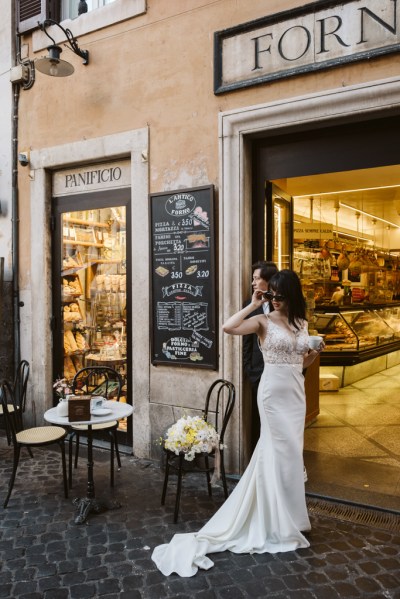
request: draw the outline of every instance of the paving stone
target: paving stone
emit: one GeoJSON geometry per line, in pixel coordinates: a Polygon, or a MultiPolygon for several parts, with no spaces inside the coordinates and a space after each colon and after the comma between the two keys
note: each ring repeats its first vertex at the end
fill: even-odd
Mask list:
{"type": "Polygon", "coordinates": [[[37,578],[46,577],[55,574],[57,570],[57,567],[55,563],[46,563],[39,565],[37,568],[37,578]]]}
{"type": "Polygon", "coordinates": [[[329,581],[327,575],[321,570],[322,571],[317,571],[311,572],[305,576],[306,581],[309,587],[313,587],[316,585],[320,585],[325,584],[329,581]]]}
{"type": "Polygon", "coordinates": [[[325,585],[327,586],[323,586],[316,588],[318,589],[313,589],[313,594],[315,597],[315,599],[345,599],[345,596],[338,594],[338,592],[330,585],[325,585]]]}
{"type": "Polygon", "coordinates": [[[134,575],[130,576],[124,577],[123,582],[123,589],[127,591],[137,589],[142,587],[143,583],[143,576],[139,575],[134,575]]]}
{"type": "Polygon", "coordinates": [[[139,590],[132,590],[134,591],[124,592],[120,593],[120,599],[143,599],[143,597],[139,590]]]}
{"type": "Polygon", "coordinates": [[[69,595],[69,589],[67,588],[61,588],[57,589],[51,589],[43,593],[43,599],[68,599],[69,595]]]}
{"type": "Polygon", "coordinates": [[[86,570],[97,567],[101,564],[101,557],[99,556],[91,556],[89,557],[85,557],[80,560],[80,566],[79,568],[81,571],[86,570]]]}
{"type": "Polygon", "coordinates": [[[395,575],[387,574],[381,574],[375,577],[375,580],[380,584],[383,589],[397,589],[398,592],[396,596],[400,599],[400,569],[395,575]]]}
{"type": "Polygon", "coordinates": [[[72,586],[70,589],[70,597],[73,599],[86,599],[97,596],[97,593],[95,585],[82,584],[80,585],[72,586]]]}
{"type": "Polygon", "coordinates": [[[195,595],[196,599],[217,599],[217,596],[216,591],[212,590],[206,590],[200,592],[195,595]]]}
{"type": "Polygon", "coordinates": [[[33,579],[36,572],[36,568],[27,568],[19,569],[19,568],[15,570],[14,579],[14,581],[18,581],[29,580],[33,579]]]}
{"type": "Polygon", "coordinates": [[[132,563],[130,563],[125,561],[123,562],[114,564],[114,563],[108,565],[108,569],[111,576],[115,576],[116,577],[121,578],[128,575],[132,573],[132,569],[133,567],[132,563]]]}
{"type": "Polygon", "coordinates": [[[288,592],[287,597],[289,599],[315,599],[315,597],[312,591],[306,590],[293,590],[288,592]]]}
{"type": "Polygon", "coordinates": [[[338,593],[341,598],[360,597],[362,596],[362,592],[356,588],[353,584],[342,582],[333,585],[333,587],[337,593],[338,593]]]}
{"type": "Polygon", "coordinates": [[[361,562],[359,565],[360,569],[364,572],[369,575],[373,575],[377,574],[380,570],[379,566],[376,562],[372,562],[368,561],[370,562],[361,562]]]}
{"type": "Polygon", "coordinates": [[[226,587],[228,588],[224,588],[219,591],[219,597],[221,597],[221,599],[241,599],[245,597],[246,597],[246,595],[243,591],[236,587],[226,587]]]}
{"type": "MultiPolygon", "coordinates": [[[[261,568],[258,566],[255,568],[250,569],[252,570],[241,568],[237,570],[234,570],[230,575],[233,582],[237,584],[242,584],[248,581],[253,580],[256,575],[254,571],[257,568],[261,568]]],[[[264,570],[265,572],[265,568],[264,566],[264,570]]]]}
{"type": "Polygon", "coordinates": [[[87,570],[86,573],[86,579],[87,581],[91,580],[95,580],[103,579],[107,578],[108,573],[107,568],[103,566],[104,567],[99,567],[91,570],[87,570]]]}
{"type": "Polygon", "coordinates": [[[47,590],[59,588],[61,583],[61,578],[58,576],[48,576],[50,577],[41,578],[38,582],[38,586],[39,588],[42,592],[47,590]]]}
{"type": "Polygon", "coordinates": [[[289,575],[284,577],[284,581],[286,586],[290,589],[301,589],[308,588],[308,584],[306,580],[303,576],[289,575]]]}
{"type": "MultiPolygon", "coordinates": [[[[104,562],[107,563],[115,563],[123,561],[125,561],[126,557],[125,552],[121,551],[117,553],[107,553],[104,557],[104,562]]],[[[108,551],[113,551],[109,548],[108,547],[108,551]]]]}
{"type": "Polygon", "coordinates": [[[36,592],[37,588],[37,583],[34,581],[24,581],[22,582],[18,582],[14,585],[13,589],[13,593],[8,596],[12,597],[16,597],[20,595],[24,595],[24,594],[36,592]]]}
{"type": "Polygon", "coordinates": [[[379,563],[380,567],[386,570],[395,570],[399,571],[400,567],[400,558],[396,559],[384,559],[379,561],[379,563]]]}
{"type": "Polygon", "coordinates": [[[357,587],[361,591],[365,593],[372,593],[372,592],[376,593],[381,590],[380,586],[374,579],[365,577],[361,577],[359,578],[358,578],[354,581],[357,587]]]}
{"type": "Polygon", "coordinates": [[[0,587],[0,597],[5,597],[9,598],[13,595],[11,593],[12,585],[10,584],[5,584],[7,585],[1,584],[0,587]]]}
{"type": "Polygon", "coordinates": [[[109,578],[109,579],[99,581],[97,585],[97,592],[99,596],[104,595],[110,593],[118,593],[120,590],[120,584],[118,580],[116,579],[109,578]]]}

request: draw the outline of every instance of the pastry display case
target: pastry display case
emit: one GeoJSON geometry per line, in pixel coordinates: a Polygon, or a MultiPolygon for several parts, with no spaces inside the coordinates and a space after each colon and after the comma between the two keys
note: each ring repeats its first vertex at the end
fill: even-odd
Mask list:
{"type": "Polygon", "coordinates": [[[372,248],[362,247],[359,243],[346,241],[346,244],[335,235],[332,239],[314,239],[307,241],[296,238],[294,243],[293,268],[299,275],[306,301],[307,313],[310,334],[319,334],[324,336],[326,347],[321,356],[321,366],[341,366],[354,364],[389,353],[400,348],[400,258],[382,250],[378,252],[372,248]]]}
{"type": "Polygon", "coordinates": [[[395,306],[383,307],[352,306],[316,308],[311,321],[311,325],[314,331],[323,336],[326,347],[321,356],[321,365],[342,365],[353,364],[367,360],[400,348],[400,327],[398,322],[400,303],[395,306]]]}

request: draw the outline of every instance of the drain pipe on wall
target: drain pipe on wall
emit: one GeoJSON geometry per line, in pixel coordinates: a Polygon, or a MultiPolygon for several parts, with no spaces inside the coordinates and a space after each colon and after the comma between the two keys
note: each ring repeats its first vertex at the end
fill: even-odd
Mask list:
{"type": "Polygon", "coordinates": [[[13,84],[13,115],[12,138],[12,251],[13,305],[14,347],[14,372],[16,372],[20,359],[21,352],[20,349],[20,310],[19,287],[19,208],[18,185],[18,112],[20,89],[19,84],[13,84]]]}
{"type": "MultiPolygon", "coordinates": [[[[34,63],[28,59],[24,61],[21,60],[20,38],[16,34],[16,54],[18,64],[10,70],[10,80],[13,85],[12,132],[12,282],[13,304],[13,326],[14,348],[14,373],[21,359],[20,326],[20,309],[25,304],[20,301],[19,276],[19,201],[18,178],[18,133],[19,103],[21,86],[25,89],[30,89],[34,83],[35,77],[34,63]]],[[[25,167],[28,164],[22,163],[25,167]]]]}

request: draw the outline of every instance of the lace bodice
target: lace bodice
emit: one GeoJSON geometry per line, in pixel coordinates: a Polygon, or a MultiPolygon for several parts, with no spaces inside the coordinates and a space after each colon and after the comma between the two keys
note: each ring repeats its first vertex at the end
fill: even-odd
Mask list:
{"type": "Polygon", "coordinates": [[[272,321],[268,314],[266,316],[268,323],[267,333],[263,342],[260,346],[265,362],[271,364],[285,364],[300,365],[302,368],[304,355],[308,350],[308,335],[307,322],[303,321],[301,328],[294,332],[290,332],[272,321]]]}

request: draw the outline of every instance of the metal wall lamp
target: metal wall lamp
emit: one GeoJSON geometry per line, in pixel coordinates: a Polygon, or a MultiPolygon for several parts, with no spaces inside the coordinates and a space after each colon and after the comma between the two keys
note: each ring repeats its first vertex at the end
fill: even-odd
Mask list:
{"type": "Polygon", "coordinates": [[[36,69],[45,74],[55,77],[65,77],[71,75],[74,71],[73,65],[66,61],[60,59],[60,56],[62,49],[49,34],[45,28],[51,25],[55,25],[61,29],[66,37],[72,51],[83,59],[83,64],[86,65],[89,63],[89,51],[80,49],[72,33],[69,29],[65,29],[56,21],[52,19],[45,19],[42,23],[38,22],[39,27],[50,39],[53,43],[47,48],[49,55],[35,61],[35,65],[36,69]]]}

